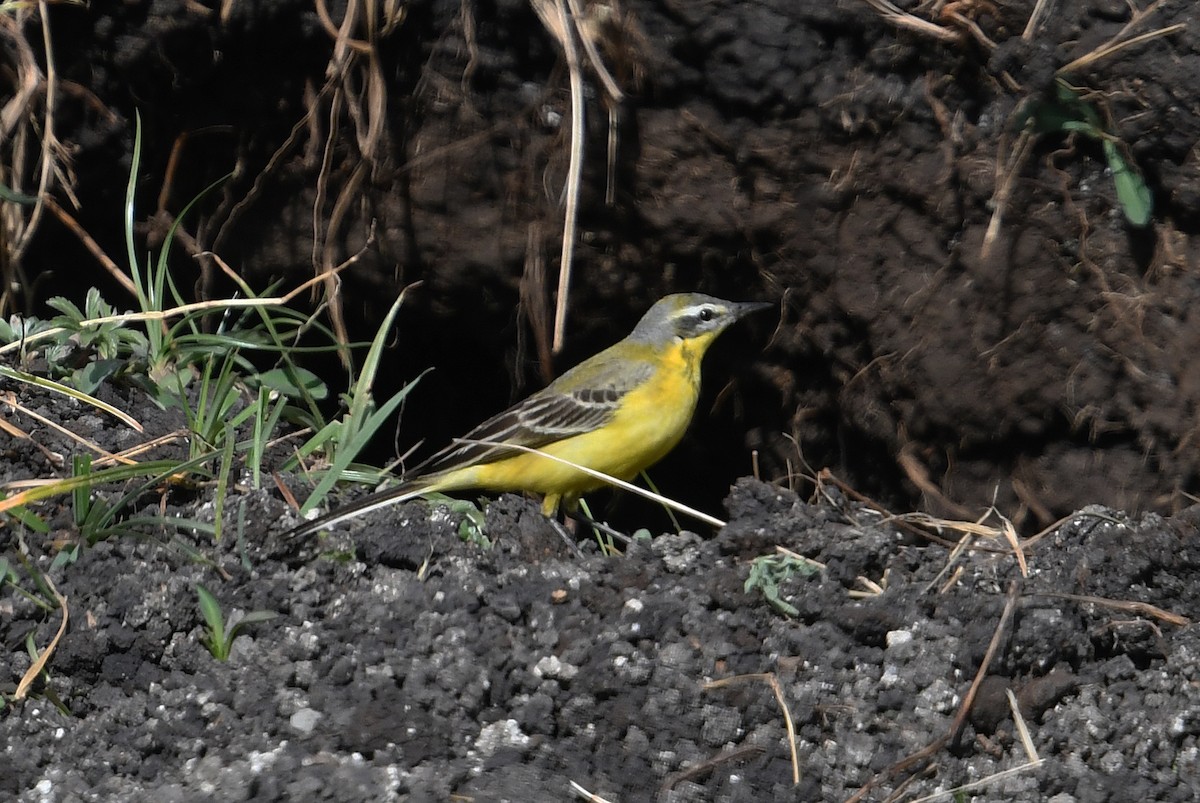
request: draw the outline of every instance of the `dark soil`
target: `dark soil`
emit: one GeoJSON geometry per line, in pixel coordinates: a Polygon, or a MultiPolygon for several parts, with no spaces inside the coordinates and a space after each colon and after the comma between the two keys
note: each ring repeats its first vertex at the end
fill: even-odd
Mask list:
{"type": "MultiPolygon", "coordinates": [[[[350,336],[367,337],[402,284],[425,281],[402,313],[389,375],[398,384],[435,365],[410,399],[397,442],[434,448],[624,333],[657,296],[679,289],[781,301],[775,335],[745,327],[717,345],[693,434],[654,474],[664,491],[731,520],[721,531],[661,536],[618,557],[570,557],[531,503],[508,496],[488,508],[490,549],[458,540],[455,515],[416,504],[314,545],[278,539],[293,519],[276,488],[232,493],[245,524],[222,540],[113,537],[51,571],[72,618],[32,699],[0,713],[0,792],[23,800],[386,799],[567,800],[571,780],[610,800],[843,800],[874,779],[866,799],[917,799],[1024,763],[1004,689],[1011,687],[1043,761],[970,791],[977,800],[1190,800],[1198,797],[1199,686],[1195,618],[1200,412],[1197,213],[1200,200],[1200,36],[1191,1],[1059,0],[1024,37],[1034,2],[901,4],[948,33],[946,39],[891,26],[864,1],[592,4],[599,48],[624,92],[611,204],[605,200],[608,127],[599,84],[589,72],[587,158],[567,350],[548,359],[546,317],[560,242],[570,97],[560,51],[527,3],[414,2],[334,84],[324,83],[335,42],[308,0],[220,4],[160,0],[50,8],[60,95],[55,118],[80,206],[56,197],[109,255],[124,254],[120,223],[136,110],[144,123],[138,234],[153,248],[184,204],[226,172],[234,176],[194,208],[177,245],[177,282],[206,298],[231,292],[208,249],[260,287],[279,277],[291,284],[360,253],[340,288],[350,336]],[[1125,221],[1099,141],[1043,133],[1016,163],[1020,105],[1053,97],[1055,72],[1131,26],[1125,36],[1187,25],[1067,72],[1151,188],[1155,212],[1145,228],[1125,221]],[[1029,576],[1021,579],[1009,542],[982,536],[962,555],[842,497],[848,486],[888,507],[974,521],[993,503],[1026,537],[1067,518],[1027,548],[1029,576]],[[203,648],[194,583],[203,581],[227,607],[280,613],[240,637],[227,664],[203,648]],[[753,560],[780,545],[827,565],[779,588],[790,617],[744,586],[753,560]],[[772,672],[793,722],[801,781],[794,787],[783,708],[762,678],[706,689],[705,681],[772,672]],[[960,732],[953,723],[1004,619],[982,686],[960,732]],[[754,448],[760,474],[803,494],[743,480],[754,448]],[[825,466],[847,485],[811,484],[825,466]],[[1004,211],[993,243],[984,242],[997,207],[1004,211]]],[[[47,215],[20,264],[26,306],[99,283],[117,306],[133,306],[59,220],[47,215]]],[[[0,595],[0,692],[10,693],[29,662],[27,640],[45,650],[61,620],[9,586],[0,595]]],[[[14,411],[9,418],[66,463],[12,436],[0,460],[4,480],[62,476],[80,448],[14,411]]],[[[54,400],[35,404],[46,416],[115,451],[131,437],[92,414],[54,400]]],[[[76,536],[70,515],[51,509],[52,537],[24,535],[30,562],[43,570],[76,536]]],[[[144,510],[212,520],[212,489],[173,489],[144,510]]],[[[14,147],[2,131],[7,183],[35,175],[41,148],[14,147]]],[[[132,395],[113,398],[158,435],[182,427],[132,395]]],[[[624,529],[665,529],[661,513],[625,504],[608,512],[624,529]]],[[[0,532],[14,581],[38,597],[11,526],[0,532]]],[[[43,58],[38,16],[2,30],[9,60],[18,34],[43,58]]]]}
{"type": "MultiPolygon", "coordinates": [[[[726,499],[731,522],[716,534],[677,533],[634,543],[622,557],[603,557],[589,541],[582,559],[570,555],[532,502],[508,495],[487,506],[488,548],[459,538],[460,515],[414,502],[319,541],[280,540],[280,531],[297,521],[275,493],[243,491],[226,500],[246,521],[222,540],[154,534],[101,541],[52,574],[71,621],[31,699],[9,705],[0,718],[0,793],[17,800],[567,800],[573,782],[610,800],[844,800],[865,786],[868,800],[911,799],[977,781],[969,800],[1193,800],[1200,791],[1200,632],[1184,618],[1200,605],[1200,512],[1165,520],[1092,506],[1026,548],[1027,578],[1003,538],[980,536],[962,553],[829,492],[812,505],[774,486],[744,479],[726,499]],[[195,584],[213,588],[227,613],[266,609],[279,618],[246,628],[227,663],[215,660],[205,647],[195,584]],[[754,561],[782,547],[825,564],[818,572],[778,577],[777,598],[793,610],[786,616],[746,584],[754,561]],[[990,779],[1027,763],[1005,692],[1010,688],[1043,763],[990,779]],[[986,670],[968,717],[959,711],[986,658],[986,670]]],[[[24,645],[49,646],[62,618],[22,594],[6,593],[0,622],[6,692],[32,663],[24,645]]],[[[1,537],[17,583],[38,597],[11,528],[1,537]]],[[[32,561],[46,571],[54,549],[27,533],[32,561]]],[[[69,404],[48,402],[42,410],[69,419],[69,404]]],[[[165,513],[203,513],[204,502],[165,513]]]]}

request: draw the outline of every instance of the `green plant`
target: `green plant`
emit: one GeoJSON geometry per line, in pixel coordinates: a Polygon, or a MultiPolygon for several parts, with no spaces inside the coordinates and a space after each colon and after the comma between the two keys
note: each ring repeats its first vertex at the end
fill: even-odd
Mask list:
{"type": "Polygon", "coordinates": [[[281,418],[288,404],[287,397],[277,393],[273,402],[271,390],[261,384],[257,390],[256,397],[252,407],[252,430],[246,460],[251,472],[251,485],[256,490],[262,487],[262,468],[270,438],[276,432],[281,418]]]}
{"type": "Polygon", "coordinates": [[[1126,218],[1133,226],[1146,226],[1152,216],[1153,202],[1152,195],[1131,157],[1127,159],[1125,146],[1110,126],[1106,125],[1095,105],[1087,100],[1083,92],[1073,87],[1061,77],[1055,81],[1055,92],[1052,98],[1029,98],[1018,111],[1015,121],[1019,127],[1030,126],[1037,133],[1077,133],[1100,142],[1113,179],[1119,203],[1126,218]]]}
{"type": "Polygon", "coordinates": [[[381,405],[376,406],[372,390],[382,362],[384,349],[394,320],[405,298],[407,288],[395,301],[373,338],[362,368],[347,394],[342,397],[347,411],[340,419],[326,423],[303,445],[284,468],[296,468],[301,460],[319,451],[324,452],[331,464],[300,508],[301,515],[313,509],[324,499],[336,482],[342,479],[359,479],[379,483],[386,474],[377,470],[356,474],[351,464],[378,430],[399,407],[424,374],[411,381],[381,405]]]}
{"type": "MultiPolygon", "coordinates": [[[[96,470],[86,457],[73,461],[73,476],[0,499],[0,512],[33,528],[46,526],[27,504],[68,493],[82,545],[144,527],[198,530],[219,539],[225,527],[226,505],[239,465],[248,468],[254,488],[261,487],[267,451],[283,421],[315,432],[286,469],[316,450],[324,453],[331,465],[304,504],[306,509],[316,505],[338,479],[380,479],[382,471],[354,465],[353,460],[399,406],[416,381],[377,407],[371,391],[383,357],[383,347],[400,303],[399,299],[370,346],[364,366],[345,398],[345,416],[328,421],[321,406],[329,391],[315,375],[294,363],[298,354],[339,349],[331,330],[285,305],[286,299],[259,296],[214,255],[209,255],[239,287],[237,298],[189,304],[178,290],[169,268],[176,231],[197,201],[221,182],[214,183],[183,209],[164,237],[158,253],[141,257],[134,227],[134,196],[140,165],[142,128],[138,119],[124,210],[124,232],[131,280],[138,311],[119,312],[92,288],[81,306],[63,297],[50,300],[57,315],[49,322],[27,317],[0,321],[0,353],[19,352],[21,364],[44,375],[0,366],[0,376],[74,396],[141,430],[136,421],[87,395],[106,382],[121,381],[142,387],[160,407],[180,409],[190,430],[188,459],[117,466],[96,470]],[[142,494],[176,485],[216,480],[213,522],[128,516],[142,494]],[[93,492],[100,484],[142,480],[110,496],[93,492]],[[319,341],[317,346],[300,345],[301,336],[319,341]]],[[[55,560],[68,560],[73,553],[65,549],[55,560]]]]}
{"type": "Polygon", "coordinates": [[[486,534],[486,515],[483,509],[486,500],[473,501],[458,499],[441,494],[430,494],[425,498],[432,503],[443,505],[452,513],[462,515],[458,530],[458,536],[463,541],[485,549],[491,549],[492,543],[486,534]]]}
{"type": "Polygon", "coordinates": [[[116,319],[116,310],[102,298],[97,288],[91,288],[86,293],[83,311],[67,298],[55,297],[48,300],[47,304],[60,313],[48,323],[62,331],[45,350],[45,357],[51,375],[86,393],[92,393],[104,382],[136,369],[137,363],[129,357],[146,352],[146,339],[144,335],[116,319]],[[101,319],[103,323],[87,323],[101,319]]]}
{"type": "Polygon", "coordinates": [[[195,585],[199,606],[207,628],[201,639],[214,658],[225,662],[230,656],[233,643],[241,629],[248,625],[269,621],[277,617],[276,612],[261,610],[241,613],[236,610],[226,619],[215,596],[201,584],[195,585]]]}
{"type": "Polygon", "coordinates": [[[149,475],[155,483],[187,481],[189,470],[204,478],[211,468],[217,479],[217,502],[213,536],[220,538],[225,500],[234,463],[243,453],[252,464],[255,485],[261,484],[261,469],[268,441],[293,402],[300,404],[292,418],[320,416],[318,401],[328,394],[313,374],[294,365],[292,358],[301,350],[292,343],[305,326],[323,330],[298,312],[283,307],[279,298],[260,301],[242,284],[247,298],[200,304],[186,304],[167,269],[175,230],[202,194],[191,202],[173,223],[156,258],[141,262],[135,242],[133,201],[141,154],[141,128],[139,119],[126,197],[124,228],[131,275],[140,312],[118,313],[95,289],[89,290],[82,309],[63,297],[48,302],[59,314],[49,322],[15,319],[0,326],[0,336],[21,350],[23,364],[32,364],[32,348],[40,348],[42,370],[63,383],[1,367],[0,374],[82,398],[100,408],[100,403],[84,395],[103,383],[118,380],[141,386],[160,407],[176,407],[184,413],[191,434],[189,459],[165,466],[161,463],[93,472],[88,464],[76,463],[73,478],[0,503],[1,510],[61,492],[72,492],[76,523],[89,543],[124,529],[116,523],[123,504],[132,505],[137,499],[126,493],[116,504],[88,497],[96,483],[149,475]],[[277,355],[277,363],[262,375],[243,353],[256,350],[277,355]],[[225,315],[215,333],[206,331],[204,318],[218,312],[225,315]],[[252,419],[250,438],[238,441],[237,430],[252,419]]]}
{"type": "Polygon", "coordinates": [[[800,611],[781,597],[781,585],[796,575],[809,576],[820,571],[819,565],[795,554],[774,554],[761,556],[752,561],[744,589],[747,594],[757,589],[769,604],[778,611],[788,616],[796,616],[800,611]]]}
{"type": "Polygon", "coordinates": [[[111,534],[110,529],[118,512],[127,508],[139,496],[149,489],[168,481],[179,473],[202,472],[201,460],[182,462],[174,459],[121,465],[100,470],[92,470],[89,463],[76,465],[74,476],[27,489],[0,500],[0,511],[16,519],[37,532],[49,532],[49,528],[41,519],[26,508],[30,504],[65,494],[72,494],[72,503],[82,532],[88,533],[89,543],[111,534]],[[118,502],[110,504],[100,498],[88,496],[85,502],[81,502],[81,490],[85,492],[103,483],[116,483],[148,476],[149,480],[121,496],[118,502]]]}

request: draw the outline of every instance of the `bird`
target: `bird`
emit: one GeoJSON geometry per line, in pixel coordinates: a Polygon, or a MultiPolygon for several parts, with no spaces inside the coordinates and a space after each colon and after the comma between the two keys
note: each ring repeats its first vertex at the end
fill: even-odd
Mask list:
{"type": "Polygon", "coordinates": [[[545,387],[488,420],[411,470],[397,485],[366,496],[290,530],[290,538],[316,533],[355,517],[429,493],[443,493],[474,489],[495,492],[529,492],[543,495],[542,513],[552,520],[560,510],[573,513],[581,496],[608,483],[567,464],[576,464],[626,482],[661,459],[679,443],[692,419],[699,395],[702,358],[714,339],[739,319],[774,305],[768,302],[732,302],[699,293],[669,294],[651,306],[627,337],[572,368],[545,387]]]}

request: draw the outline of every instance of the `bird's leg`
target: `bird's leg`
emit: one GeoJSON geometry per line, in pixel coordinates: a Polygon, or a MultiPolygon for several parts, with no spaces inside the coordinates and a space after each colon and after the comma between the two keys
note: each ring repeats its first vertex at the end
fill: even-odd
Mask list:
{"type": "Polygon", "coordinates": [[[541,512],[553,527],[560,537],[576,557],[582,559],[584,556],[578,545],[574,530],[573,523],[568,519],[566,527],[558,520],[558,513],[568,511],[576,502],[571,498],[564,499],[563,494],[551,493],[544,496],[541,506],[541,512]]]}
{"type": "Polygon", "coordinates": [[[568,532],[566,527],[555,518],[550,517],[548,520],[552,526],[576,558],[583,559],[584,555],[582,551],[579,547],[574,535],[568,532]]]}
{"type": "Polygon", "coordinates": [[[593,519],[585,512],[580,509],[576,509],[568,514],[572,521],[581,524],[585,526],[589,526],[618,541],[627,547],[632,541],[629,536],[613,528],[607,524],[593,519]]]}

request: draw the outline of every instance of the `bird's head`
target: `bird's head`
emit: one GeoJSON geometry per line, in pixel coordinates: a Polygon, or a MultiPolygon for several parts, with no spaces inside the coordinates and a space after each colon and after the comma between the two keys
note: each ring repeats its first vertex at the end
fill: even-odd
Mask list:
{"type": "Polygon", "coordinates": [[[691,342],[703,347],[737,320],[751,313],[771,307],[772,303],[752,302],[732,302],[697,293],[682,293],[665,296],[647,311],[628,338],[632,341],[661,346],[682,342],[691,342]]]}

